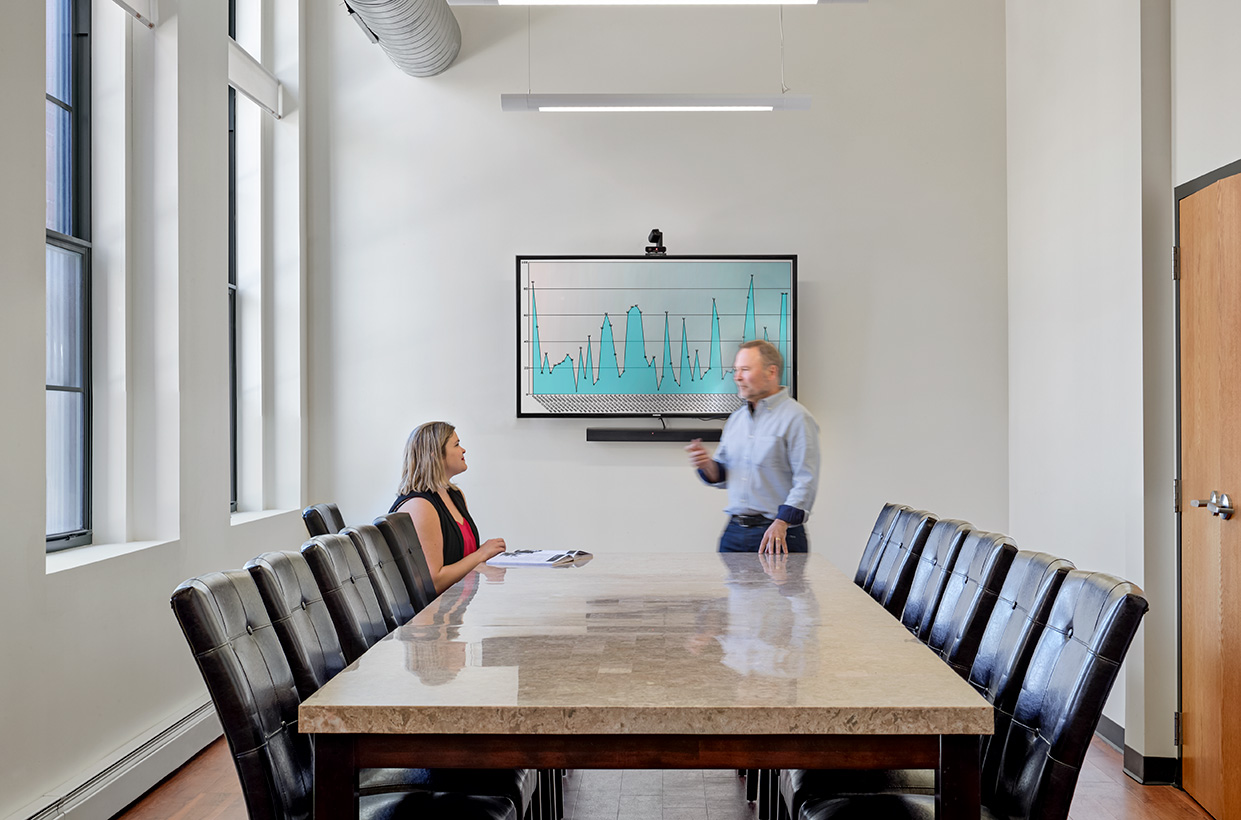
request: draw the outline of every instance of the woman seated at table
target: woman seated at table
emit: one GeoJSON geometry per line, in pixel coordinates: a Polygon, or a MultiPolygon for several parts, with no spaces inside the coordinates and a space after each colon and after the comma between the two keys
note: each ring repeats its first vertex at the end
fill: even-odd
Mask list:
{"type": "Polygon", "coordinates": [[[505,541],[499,537],[480,542],[477,528],[467,508],[463,494],[450,480],[466,471],[465,451],[452,425],[439,421],[422,424],[413,431],[407,440],[399,496],[389,512],[405,512],[412,517],[437,592],[442,592],[488,560],[505,551],[505,541]]]}

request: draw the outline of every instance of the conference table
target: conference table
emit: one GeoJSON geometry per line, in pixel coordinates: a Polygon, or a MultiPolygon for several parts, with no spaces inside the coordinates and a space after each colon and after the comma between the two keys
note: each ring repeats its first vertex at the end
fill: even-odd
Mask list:
{"type": "Polygon", "coordinates": [[[993,732],[993,707],[835,566],[819,555],[599,554],[577,566],[493,568],[472,573],[371,649],[300,705],[299,730],[315,735],[315,817],[357,817],[357,770],[366,767],[613,769],[935,768],[938,818],[979,818],[979,738],[993,732]]]}

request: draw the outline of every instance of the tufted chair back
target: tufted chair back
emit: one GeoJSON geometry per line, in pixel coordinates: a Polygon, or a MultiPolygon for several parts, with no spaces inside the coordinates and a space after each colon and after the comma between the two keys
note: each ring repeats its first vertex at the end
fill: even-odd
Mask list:
{"type": "Polygon", "coordinates": [[[917,560],[921,553],[931,530],[937,520],[933,514],[920,510],[904,509],[896,514],[893,527],[877,558],[868,590],[872,597],[879,602],[890,612],[899,617],[909,592],[917,560]]]}
{"type": "Polygon", "coordinates": [[[336,504],[332,503],[310,505],[304,509],[302,516],[310,536],[339,533],[345,526],[342,516],[336,504]]]}
{"type": "Polygon", "coordinates": [[[184,582],[174,592],[170,601],[218,712],[238,773],[250,820],[310,820],[312,805],[312,755],[310,737],[297,732],[298,693],[287,661],[253,578],[244,570],[210,573],[184,582]]]}
{"type": "Polygon", "coordinates": [[[1074,568],[1071,562],[1045,553],[1022,550],[1015,556],[983,635],[967,680],[996,708],[997,733],[983,740],[984,764],[994,768],[982,771],[982,782],[995,782],[997,756],[987,757],[985,753],[993,739],[1007,732],[1007,719],[1018,696],[1033,653],[1067,573],[1074,568]]]}
{"type": "Polygon", "coordinates": [[[908,510],[905,506],[887,502],[882,508],[866,544],[855,574],[854,583],[859,586],[865,588],[872,575],[875,563],[884,543],[888,538],[897,513],[902,510],[908,510]]]}
{"type": "Polygon", "coordinates": [[[1074,570],[1067,573],[1051,608],[1047,624],[1038,641],[1012,711],[998,710],[997,734],[987,750],[982,769],[995,775],[983,782],[983,799],[997,816],[1065,820],[1084,758],[1121,664],[1148,605],[1141,588],[1110,575],[1074,570]]]}
{"type": "Polygon", "coordinates": [[[1070,561],[1045,553],[1020,550],[1014,558],[987,623],[968,677],[969,682],[991,703],[1001,710],[1010,710],[1017,696],[1031,656],[1065,577],[1075,567],[1070,561]]]}
{"type": "Polygon", "coordinates": [[[351,539],[344,534],[315,536],[303,545],[302,551],[321,591],[339,638],[347,662],[352,663],[389,632],[373,586],[360,556],[351,539]]]}
{"type": "Polygon", "coordinates": [[[266,552],[247,563],[246,567],[256,584],[292,671],[299,695],[304,700],[344,668],[346,662],[336,630],[324,599],[304,556],[296,551],[266,552]]]}
{"type": "Polygon", "coordinates": [[[1002,534],[972,531],[964,539],[946,584],[926,640],[927,644],[963,677],[968,675],[996,600],[1017,551],[1016,546],[1010,538],[1002,534]]]}
{"type": "Polygon", "coordinates": [[[406,513],[389,513],[374,520],[374,524],[384,536],[409,590],[411,599],[419,611],[438,597],[416,529],[410,516],[406,513]]]}
{"type": "Polygon", "coordinates": [[[951,519],[937,521],[929,532],[926,543],[916,562],[908,596],[901,614],[901,622],[922,641],[926,640],[945,586],[962,544],[972,527],[968,522],[951,519]]]}
{"type": "Polygon", "coordinates": [[[398,565],[384,536],[375,525],[363,524],[355,527],[348,527],[341,533],[349,536],[358,552],[374,587],[385,622],[389,631],[393,630],[409,621],[422,608],[414,605],[398,565]]]}

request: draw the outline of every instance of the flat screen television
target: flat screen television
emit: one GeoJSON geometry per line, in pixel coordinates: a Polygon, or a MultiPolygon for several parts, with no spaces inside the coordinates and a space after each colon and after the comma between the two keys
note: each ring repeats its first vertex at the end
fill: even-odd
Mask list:
{"type": "Polygon", "coordinates": [[[782,352],[785,363],[782,381],[796,397],[796,307],[797,257],[793,255],[757,256],[517,256],[517,416],[724,418],[740,405],[731,367],[739,344],[750,339],[767,339],[782,352]]]}

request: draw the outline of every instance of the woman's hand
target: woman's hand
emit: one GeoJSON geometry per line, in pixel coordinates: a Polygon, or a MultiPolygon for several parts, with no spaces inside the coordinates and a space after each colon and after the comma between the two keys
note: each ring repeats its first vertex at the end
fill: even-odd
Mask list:
{"type": "Polygon", "coordinates": [[[482,561],[485,561],[504,552],[506,548],[505,540],[501,538],[494,538],[486,541],[478,548],[478,552],[483,555],[482,561]]]}

